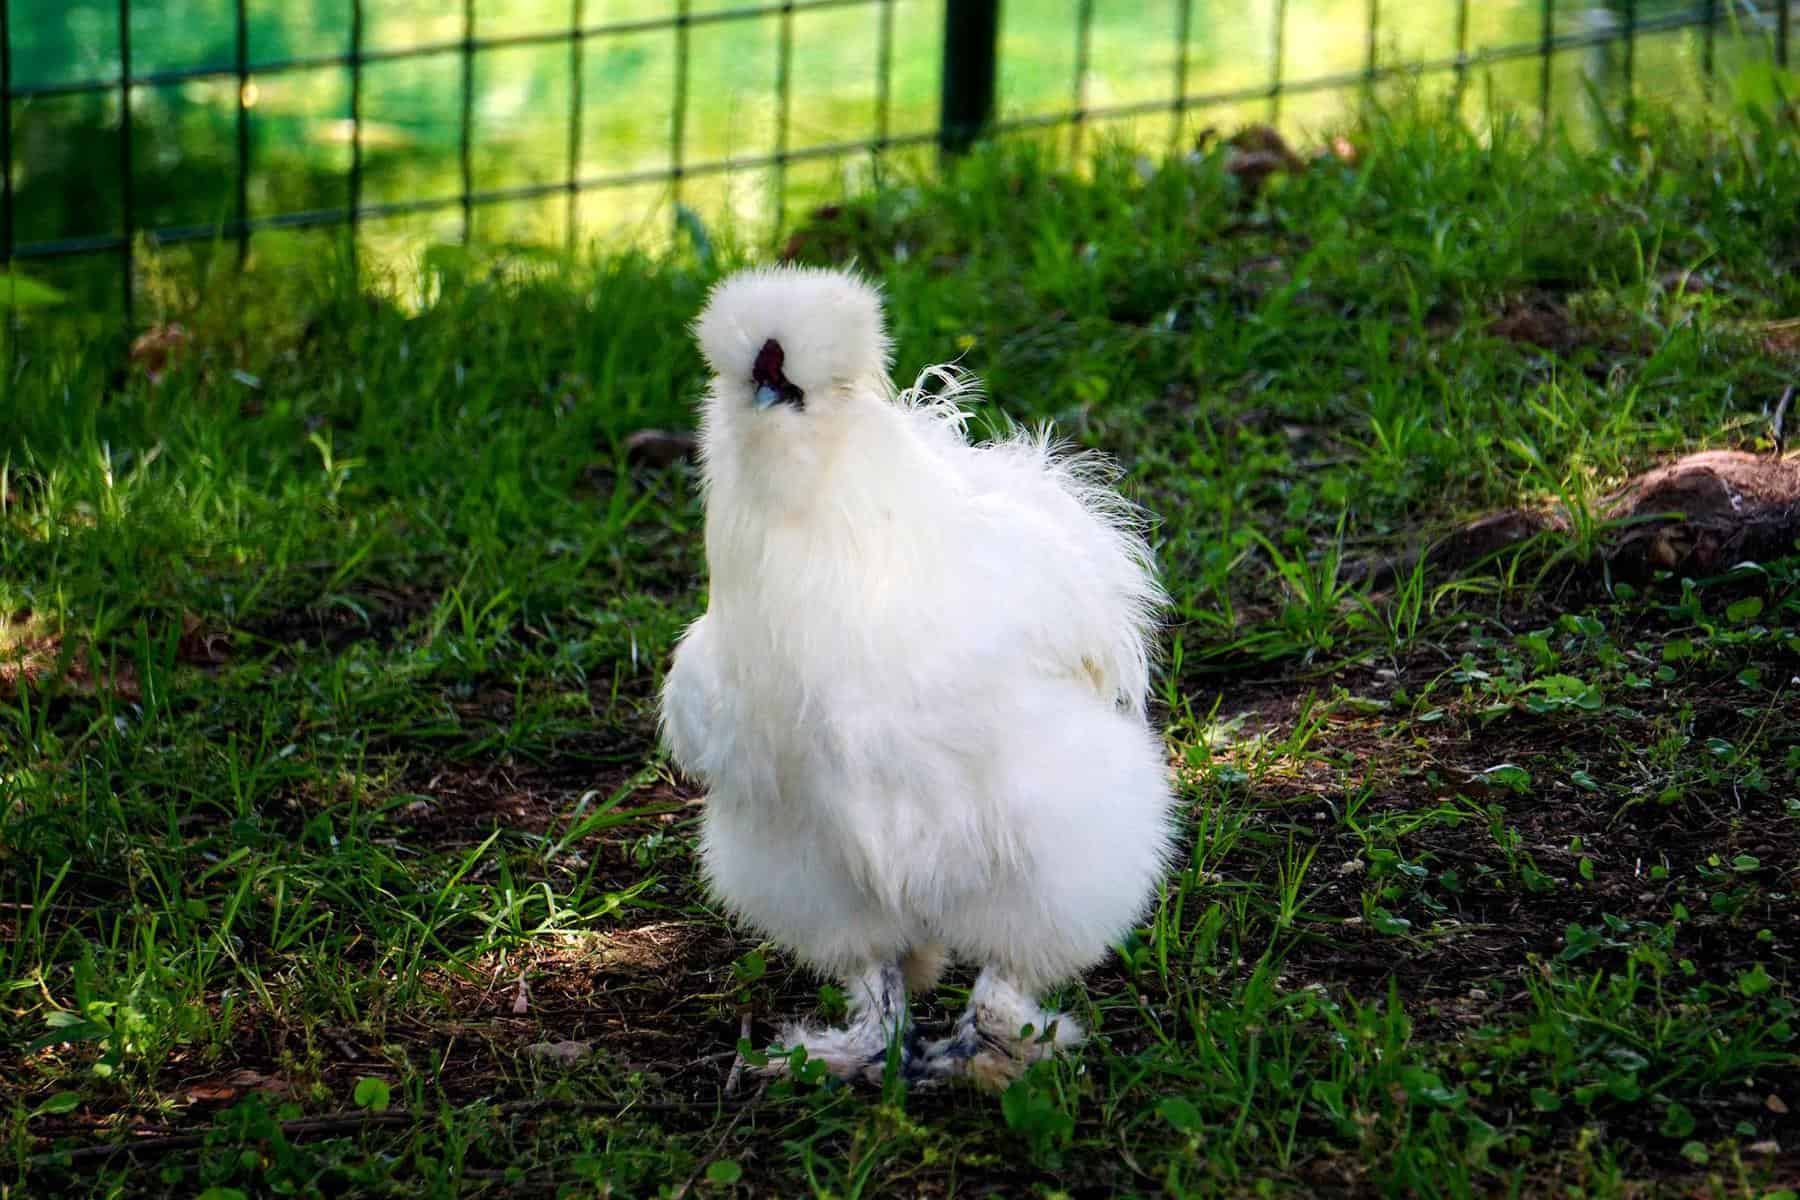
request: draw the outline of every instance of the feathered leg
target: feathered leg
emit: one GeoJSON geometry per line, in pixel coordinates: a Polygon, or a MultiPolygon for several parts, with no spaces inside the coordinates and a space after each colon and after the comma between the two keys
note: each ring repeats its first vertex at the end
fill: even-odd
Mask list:
{"type": "MultiPolygon", "coordinates": [[[[797,1024],[786,1026],[777,1041],[786,1050],[804,1046],[808,1059],[823,1061],[830,1073],[841,1078],[879,1084],[883,1079],[891,1045],[898,1038],[902,1067],[909,1056],[906,1040],[909,1030],[906,989],[899,963],[889,962],[869,967],[847,982],[849,1020],[844,1027],[816,1029],[797,1024]]],[[[789,1065],[786,1056],[773,1056],[760,1073],[773,1075],[785,1073],[789,1065]]]]}
{"type": "Polygon", "coordinates": [[[913,995],[924,995],[934,991],[948,964],[947,948],[940,942],[925,942],[909,949],[902,957],[899,964],[907,991],[913,995]]]}
{"type": "Polygon", "coordinates": [[[963,1076],[988,1090],[1004,1090],[1034,1062],[1080,1044],[1086,1035],[1079,1025],[1066,1014],[1048,1012],[991,966],[982,972],[971,991],[970,1003],[948,1037],[929,1043],[909,1065],[909,1076],[923,1082],[963,1076]]]}

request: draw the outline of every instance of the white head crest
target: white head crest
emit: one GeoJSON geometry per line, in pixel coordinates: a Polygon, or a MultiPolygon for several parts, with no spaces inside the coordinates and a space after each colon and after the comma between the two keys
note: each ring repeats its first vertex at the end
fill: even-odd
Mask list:
{"type": "Polygon", "coordinates": [[[887,379],[891,347],[883,326],[880,295],[873,286],[849,272],[797,267],[746,269],[717,284],[694,326],[696,337],[716,379],[715,401],[725,408],[742,407],[764,410],[782,407],[798,412],[823,404],[854,385],[887,379]]]}

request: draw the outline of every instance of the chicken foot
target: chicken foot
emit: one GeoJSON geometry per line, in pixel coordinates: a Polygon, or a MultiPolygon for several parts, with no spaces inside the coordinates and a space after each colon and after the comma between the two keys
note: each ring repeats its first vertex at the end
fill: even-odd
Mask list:
{"type": "Polygon", "coordinates": [[[991,966],[979,975],[971,992],[970,1003],[947,1037],[926,1044],[919,1055],[907,1063],[909,1079],[927,1083],[961,1076],[988,1090],[1003,1091],[1034,1062],[1080,1044],[1085,1035],[1080,1026],[1066,1014],[1048,1012],[991,966]]]}
{"type": "MultiPolygon", "coordinates": [[[[847,982],[849,1020],[840,1028],[814,1028],[795,1023],[783,1029],[778,1043],[787,1050],[804,1047],[807,1059],[822,1061],[833,1076],[880,1085],[883,1080],[894,1040],[900,1038],[899,1060],[903,1070],[910,1056],[911,1034],[905,983],[899,962],[886,962],[870,966],[847,982]]],[[[755,1070],[761,1075],[787,1074],[791,1064],[785,1055],[772,1055],[766,1066],[755,1070]]]]}

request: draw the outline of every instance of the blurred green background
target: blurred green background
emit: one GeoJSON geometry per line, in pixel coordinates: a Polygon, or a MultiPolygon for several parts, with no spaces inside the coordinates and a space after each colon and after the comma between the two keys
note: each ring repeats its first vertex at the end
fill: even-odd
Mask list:
{"type": "MultiPolygon", "coordinates": [[[[253,65],[348,52],[351,3],[249,0],[249,208],[254,217],[344,206],[350,160],[349,69],[339,63],[257,74],[253,65]]],[[[118,147],[121,104],[117,91],[21,97],[12,104],[16,243],[119,233],[124,221],[118,147]]],[[[136,226],[208,226],[236,215],[236,79],[230,75],[131,89],[136,226]]],[[[1283,77],[1290,82],[1362,70],[1373,0],[1192,0],[1186,90],[1195,97],[1267,85],[1274,72],[1279,22],[1283,77]]],[[[363,66],[364,203],[375,205],[457,194],[464,58],[454,49],[363,66]]],[[[497,189],[560,182],[567,172],[573,62],[567,42],[479,50],[473,58],[473,187],[497,189]]],[[[678,33],[662,28],[586,39],[580,65],[583,98],[578,175],[659,174],[670,167],[678,33]]],[[[684,162],[767,155],[776,147],[779,16],[764,15],[690,26],[684,162]]],[[[790,150],[875,135],[880,2],[797,12],[793,17],[790,150]]],[[[1175,91],[1181,0],[1095,0],[1085,102],[1094,107],[1165,99],[1175,91]]],[[[117,78],[120,64],[118,5],[110,0],[9,0],[15,90],[117,78]]],[[[789,165],[781,207],[771,169],[689,176],[677,197],[711,229],[767,238],[781,221],[867,177],[874,160],[861,154],[789,165]]],[[[1003,119],[1059,112],[1075,103],[1078,5],[1067,0],[1005,0],[999,81],[1003,119]]],[[[133,76],[234,64],[235,0],[132,0],[130,28],[133,76]]],[[[894,0],[890,133],[927,134],[936,125],[943,14],[942,0],[894,0]]],[[[1286,95],[1276,115],[1266,98],[1190,111],[1179,130],[1165,113],[1090,125],[1162,148],[1179,143],[1201,127],[1270,119],[1301,138],[1326,126],[1353,97],[1341,88],[1286,95]]],[[[675,184],[661,181],[586,191],[575,206],[573,238],[655,243],[668,237],[675,184]]],[[[1382,62],[1443,62],[1456,55],[1458,7],[1454,0],[1386,0],[1378,6],[1377,47],[1382,62]]],[[[365,48],[380,53],[461,41],[463,6],[436,0],[364,0],[365,48]]],[[[1597,95],[1616,102],[1622,51],[1617,47],[1564,49],[1552,61],[1552,95],[1560,117],[1591,123],[1597,95]]],[[[1702,31],[1691,28],[1642,35],[1635,54],[1639,96],[1701,94],[1702,31]]],[[[557,195],[478,208],[472,233],[482,241],[559,245],[571,236],[567,199],[557,195]]],[[[1538,42],[1546,11],[1538,0],[1470,0],[1466,43],[1471,53],[1538,42]]],[[[1774,8],[1764,5],[1718,4],[1716,55],[1722,78],[1770,56],[1774,8]]],[[[473,25],[477,38],[564,31],[576,17],[576,0],[476,0],[473,25]]],[[[372,258],[400,262],[409,250],[461,236],[461,212],[456,208],[369,222],[363,236],[372,258]]],[[[1464,96],[1472,115],[1492,101],[1536,108],[1541,64],[1529,55],[1477,69],[1464,96]]],[[[71,292],[85,305],[117,303],[117,256],[29,262],[29,274],[71,292]]],[[[581,0],[580,21],[587,26],[669,16],[672,0],[581,0]]],[[[1600,32],[1621,20],[1621,0],[1612,7],[1557,5],[1551,27],[1558,37],[1600,32]]],[[[336,233],[258,233],[256,254],[310,253],[336,233]]],[[[1642,0],[1637,19],[1651,24],[1699,8],[1642,0]]],[[[745,0],[694,0],[694,13],[744,6],[745,0]]],[[[1445,70],[1420,86],[1447,92],[1455,77],[1445,70]]]]}

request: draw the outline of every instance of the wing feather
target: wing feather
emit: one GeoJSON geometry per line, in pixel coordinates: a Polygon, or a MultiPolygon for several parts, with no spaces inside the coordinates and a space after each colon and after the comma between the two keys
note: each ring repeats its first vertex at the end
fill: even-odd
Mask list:
{"type": "Polygon", "coordinates": [[[720,674],[711,623],[705,615],[688,627],[677,646],[663,689],[659,714],[661,739],[680,770],[709,785],[715,780],[724,754],[720,726],[720,674]]]}
{"type": "Polygon", "coordinates": [[[1121,471],[1110,458],[1055,441],[1047,429],[1010,428],[997,440],[970,445],[966,403],[980,399],[975,380],[956,366],[930,367],[898,398],[927,439],[962,478],[982,529],[988,534],[986,596],[1010,607],[1009,625],[1050,673],[1085,680],[1101,695],[1140,715],[1146,707],[1158,616],[1169,600],[1159,583],[1147,535],[1148,515],[1116,490],[1121,471]]]}

